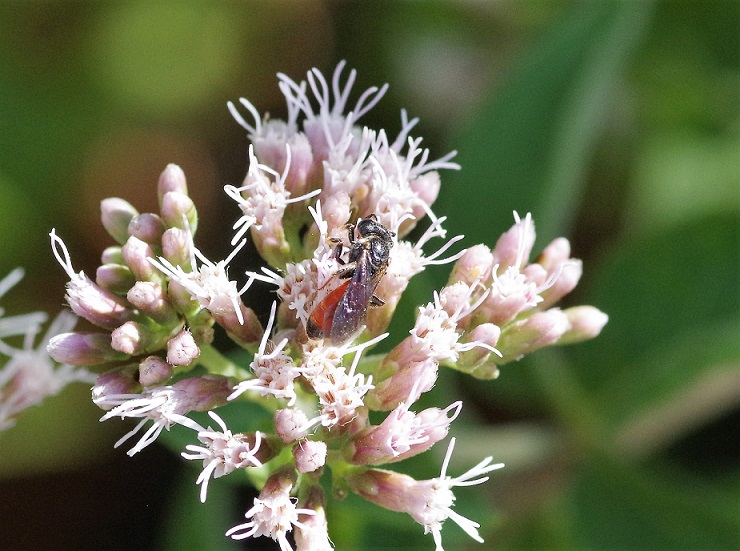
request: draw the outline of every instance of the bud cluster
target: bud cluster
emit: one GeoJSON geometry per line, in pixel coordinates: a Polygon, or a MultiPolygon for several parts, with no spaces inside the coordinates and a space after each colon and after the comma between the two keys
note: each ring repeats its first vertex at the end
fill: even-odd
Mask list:
{"type": "Polygon", "coordinates": [[[547,345],[575,342],[597,335],[607,317],[589,306],[560,310],[551,306],[574,287],[582,271],[563,238],[552,242],[534,264],[527,263],[535,235],[530,217],[520,220],[490,249],[481,244],[448,256],[447,251],[463,237],[446,238],[443,222],[430,210],[441,185],[437,169],[458,168],[449,155],[433,161],[410,132],[418,121],[401,112],[402,129],[397,139],[356,124],[379,101],[387,87],[368,89],[347,113],[355,72],[342,84],[343,62],[329,82],[314,68],[300,84],[281,74],[278,83],[288,103],[288,121],[263,118],[247,99],[240,102],[255,121],[249,124],[232,103],[228,107],[250,137],[249,170],[242,185],[224,187],[241,214],[234,225],[233,252],[224,260],[212,263],[193,243],[199,220],[181,169],[170,164],[161,175],[158,187],[160,213],[140,214],[122,198],[102,202],[102,223],[117,244],[105,250],[94,280],[74,271],[65,244],[52,232],[53,252],[69,276],[66,299],[73,312],[100,328],[94,332],[65,332],[51,339],[48,349],[53,358],[75,366],[96,366],[101,373],[93,389],[93,401],[106,412],[102,419],[134,417],[141,421],[118,445],[152,422],[128,454],[138,453],[174,423],[191,429],[200,444],[188,446],[182,457],[204,463],[197,481],[205,502],[209,480],[240,470],[265,483],[243,523],[226,532],[234,540],[265,535],[290,548],[286,532],[294,531],[298,550],[332,549],[325,511],[324,466],[331,467],[333,483],[387,509],[408,513],[441,548],[441,526],[449,517],[479,542],[478,525],[454,512],[452,487],[483,483],[488,472],[501,467],[487,458],[459,478],[446,475],[453,444],[449,446],[440,478],[422,481],[381,468],[424,452],[447,435],[463,404],[458,401],[444,407],[414,408],[418,398],[434,386],[440,366],[449,366],[481,378],[494,378],[500,365],[547,345]],[[382,338],[409,280],[429,265],[455,262],[448,284],[421,308],[409,335],[387,354],[366,354],[382,338]],[[259,404],[272,414],[273,426],[250,426],[249,415],[238,421],[245,432],[233,432],[213,410],[229,402],[259,404]],[[230,262],[242,249],[248,237],[268,265],[240,288],[226,273],[230,262]],[[241,297],[256,278],[276,285],[278,297],[265,328],[241,297]],[[249,362],[234,364],[211,344],[216,326],[249,354],[249,362]],[[426,215],[430,225],[417,242],[406,241],[409,231],[426,215]],[[202,426],[190,412],[207,412],[216,426],[202,426]],[[435,237],[444,240],[434,253],[423,251],[435,237]]]}

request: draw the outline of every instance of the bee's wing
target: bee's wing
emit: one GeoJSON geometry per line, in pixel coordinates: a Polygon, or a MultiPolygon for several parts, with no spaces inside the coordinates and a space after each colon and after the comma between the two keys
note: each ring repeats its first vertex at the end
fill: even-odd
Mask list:
{"type": "Polygon", "coordinates": [[[335,312],[331,329],[330,337],[333,342],[339,344],[344,343],[354,336],[360,328],[364,324],[369,303],[377,285],[379,278],[373,276],[366,254],[361,254],[357,262],[355,271],[344,294],[337,307],[335,312]]]}

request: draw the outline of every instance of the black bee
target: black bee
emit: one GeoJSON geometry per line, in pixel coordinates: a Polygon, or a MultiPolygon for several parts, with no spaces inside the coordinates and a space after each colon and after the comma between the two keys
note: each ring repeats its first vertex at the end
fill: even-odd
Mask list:
{"type": "Polygon", "coordinates": [[[328,338],[334,346],[339,346],[352,338],[365,323],[368,306],[381,307],[385,302],[374,293],[387,268],[395,234],[377,221],[377,217],[373,213],[364,219],[359,219],[355,225],[347,224],[350,246],[348,259],[346,263],[340,258],[344,248],[340,242],[335,249],[334,256],[342,266],[336,274],[338,278],[345,280],[318,303],[311,312],[306,328],[308,336],[312,338],[328,338]]]}

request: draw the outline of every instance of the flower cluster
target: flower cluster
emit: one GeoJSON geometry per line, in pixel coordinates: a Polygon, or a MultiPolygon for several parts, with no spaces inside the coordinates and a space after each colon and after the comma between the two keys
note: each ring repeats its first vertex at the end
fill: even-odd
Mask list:
{"type": "MultiPolygon", "coordinates": [[[[67,312],[62,312],[52,321],[38,346],[34,347],[34,342],[48,316],[44,313],[40,312],[4,317],[4,311],[0,307],[0,339],[13,338],[22,336],[22,345],[19,349],[4,341],[0,340],[0,356],[7,358],[0,370],[0,431],[14,426],[17,418],[27,408],[40,403],[46,398],[57,394],[68,384],[74,382],[83,382],[92,383],[95,379],[94,375],[83,368],[76,368],[70,365],[56,365],[47,353],[47,345],[52,337],[61,332],[71,331],[74,327],[78,318],[67,312]]],[[[23,270],[15,269],[0,281],[0,298],[23,278],[23,270]]]]}
{"type": "Polygon", "coordinates": [[[174,423],[192,430],[200,444],[188,446],[182,457],[204,463],[197,481],[205,502],[209,480],[240,470],[263,482],[259,496],[246,514],[247,522],[226,532],[233,539],[268,536],[290,550],[289,531],[300,551],[332,549],[326,517],[324,466],[331,467],[333,484],[390,510],[408,513],[442,549],[441,527],[448,517],[479,542],[478,524],[455,513],[453,487],[485,482],[486,474],[501,467],[489,457],[456,479],[446,474],[452,448],[450,444],[439,478],[419,481],[380,467],[423,453],[446,436],[463,403],[417,410],[413,404],[435,385],[439,367],[446,365],[480,378],[495,378],[499,365],[547,345],[576,342],[598,334],[607,317],[591,306],[560,310],[551,306],[575,286],[581,273],[580,262],[570,258],[568,241],[560,238],[549,245],[535,263],[529,263],[535,228],[528,214],[490,248],[483,245],[447,254],[462,237],[449,238],[431,207],[441,186],[438,170],[460,168],[450,160],[454,152],[434,161],[411,132],[417,121],[401,114],[402,129],[395,139],[357,123],[381,99],[387,87],[369,89],[352,105],[348,102],[356,72],[343,81],[343,62],[329,81],[315,68],[301,83],[279,74],[279,86],[289,106],[287,121],[261,117],[254,105],[241,98],[242,112],[231,102],[228,107],[251,141],[248,172],[242,185],[224,187],[241,213],[233,227],[232,252],[225,260],[212,262],[194,245],[198,217],[181,168],[170,164],[158,179],[159,212],[141,214],[121,198],[102,201],[102,223],[117,244],[105,250],[94,280],[74,270],[65,244],[52,232],[54,254],[69,276],[66,299],[74,313],[100,328],[96,332],[63,332],[48,343],[51,356],[70,365],[97,366],[102,371],[93,388],[93,401],[106,412],[102,419],[133,417],[140,421],[118,444],[145,430],[128,454],[138,453],[174,423]],[[431,264],[454,263],[448,284],[423,305],[408,336],[386,354],[367,353],[382,339],[409,279],[431,264]],[[262,405],[273,416],[270,428],[252,426],[246,415],[231,429],[213,410],[227,403],[262,405]],[[255,279],[274,284],[277,298],[265,327],[242,298],[255,279]],[[243,286],[230,278],[228,266],[250,238],[268,266],[248,276],[243,286]],[[213,347],[214,330],[220,328],[249,355],[249,363],[235,364],[213,347]],[[427,217],[427,229],[415,243],[406,239],[412,228],[427,217]],[[216,427],[204,427],[191,412],[208,412],[216,427]],[[435,238],[442,244],[429,251],[435,238]]]}

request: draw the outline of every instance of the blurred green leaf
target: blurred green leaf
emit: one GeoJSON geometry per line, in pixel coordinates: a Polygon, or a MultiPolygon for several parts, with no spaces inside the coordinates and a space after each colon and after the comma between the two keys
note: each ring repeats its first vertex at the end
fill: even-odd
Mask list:
{"type": "Polygon", "coordinates": [[[690,479],[686,480],[681,473],[654,473],[608,460],[595,459],[585,464],[577,473],[570,494],[570,509],[575,536],[573,548],[652,550],[685,549],[724,550],[736,548],[740,531],[736,509],[736,498],[725,490],[690,479]]]}
{"type": "Polygon", "coordinates": [[[591,152],[633,49],[645,31],[653,3],[647,2],[594,2],[581,4],[567,12],[559,23],[551,27],[538,46],[473,118],[472,122],[453,143],[460,153],[456,160],[464,169],[458,174],[448,175],[449,185],[443,187],[440,202],[445,204],[442,211],[450,215],[449,228],[456,231],[463,227],[478,240],[493,241],[497,232],[513,224],[512,210],[531,211],[536,221],[540,237],[548,240],[567,229],[574,209],[578,205],[591,152]]]}
{"type": "MultiPolygon", "coordinates": [[[[656,360],[650,357],[680,334],[709,356],[713,351],[690,334],[709,326],[721,331],[721,324],[736,322],[740,311],[740,277],[737,254],[740,249],[740,214],[725,213],[688,222],[654,236],[642,235],[614,251],[597,272],[589,276],[589,285],[595,290],[588,300],[610,315],[610,320],[599,338],[572,348],[571,354],[584,384],[594,390],[610,388],[616,376],[625,385],[631,378],[635,392],[643,382],[643,361],[655,364],[656,360]]],[[[675,377],[686,377],[685,369],[694,369],[680,361],[676,368],[675,377]]],[[[667,360],[675,362],[675,358],[665,356],[667,360]]]]}
{"type": "Polygon", "coordinates": [[[242,548],[238,543],[224,535],[227,530],[233,526],[231,519],[235,518],[236,502],[232,486],[228,484],[209,484],[207,502],[200,503],[197,496],[199,489],[194,483],[194,469],[184,469],[176,493],[172,496],[171,507],[166,513],[166,524],[162,532],[162,540],[157,548],[167,551],[198,551],[207,549],[214,551],[234,551],[242,548]]]}

